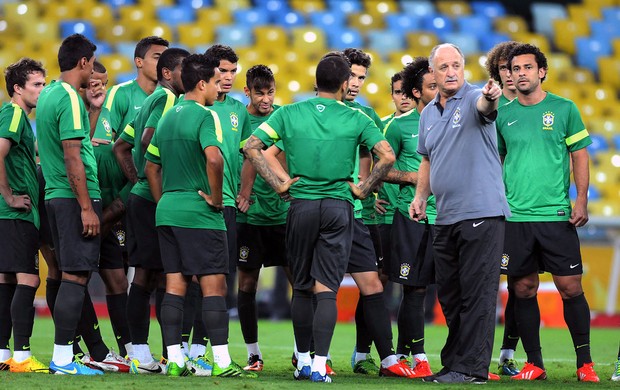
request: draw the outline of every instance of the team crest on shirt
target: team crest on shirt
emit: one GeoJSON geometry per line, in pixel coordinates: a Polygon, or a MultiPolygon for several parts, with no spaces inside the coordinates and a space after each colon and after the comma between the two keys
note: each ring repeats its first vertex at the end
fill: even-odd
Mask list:
{"type": "Polygon", "coordinates": [[[238,116],[235,112],[231,112],[230,115],[230,120],[232,128],[233,131],[237,131],[238,126],[239,124],[239,120],[238,116]]]}
{"type": "Polygon", "coordinates": [[[501,269],[502,269],[506,270],[508,266],[509,262],[509,255],[505,253],[503,253],[501,259],[501,269]]]}
{"type": "Polygon", "coordinates": [[[105,118],[102,119],[102,124],[104,128],[106,133],[106,137],[111,137],[111,127],[109,121],[105,118]]]}
{"type": "Polygon", "coordinates": [[[553,130],[554,118],[554,113],[550,111],[548,111],[543,114],[542,120],[543,118],[543,130],[553,130]]]}
{"type": "Polygon", "coordinates": [[[407,278],[409,275],[411,268],[411,266],[410,265],[406,263],[402,263],[400,267],[400,276],[398,276],[402,279],[407,279],[407,278]]]}
{"type": "Polygon", "coordinates": [[[116,237],[118,241],[120,246],[123,247],[125,246],[126,238],[126,234],[124,230],[120,229],[119,228],[116,232],[116,237]]]}
{"type": "Polygon", "coordinates": [[[322,113],[325,109],[326,108],[325,106],[321,104],[318,104],[315,106],[318,111],[322,113]]]}
{"type": "Polygon", "coordinates": [[[39,255],[38,250],[34,257],[35,269],[35,270],[39,270],[39,255]]]}
{"type": "Polygon", "coordinates": [[[462,125],[460,124],[461,116],[460,107],[458,107],[453,115],[452,122],[453,123],[452,127],[455,128],[459,127],[462,125]]]}
{"type": "Polygon", "coordinates": [[[248,258],[250,249],[246,246],[242,246],[240,249],[239,254],[239,261],[246,262],[248,258]]]}

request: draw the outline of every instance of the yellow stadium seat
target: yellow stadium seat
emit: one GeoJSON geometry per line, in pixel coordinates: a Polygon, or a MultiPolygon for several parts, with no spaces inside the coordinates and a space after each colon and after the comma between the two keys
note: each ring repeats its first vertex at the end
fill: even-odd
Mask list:
{"type": "Polygon", "coordinates": [[[142,38],[140,35],[140,23],[119,21],[108,26],[108,28],[98,30],[98,37],[103,40],[111,44],[123,42],[137,41],[142,38]]]}
{"type": "Polygon", "coordinates": [[[98,56],[97,60],[105,66],[109,72],[120,73],[130,72],[135,69],[135,64],[122,54],[115,53],[111,54],[102,55],[98,56]]]}
{"type": "Polygon", "coordinates": [[[377,16],[383,15],[389,13],[394,13],[399,12],[399,8],[397,3],[393,0],[364,0],[364,10],[368,13],[377,16]]]}
{"type": "Polygon", "coordinates": [[[254,65],[258,64],[262,64],[266,59],[266,54],[262,48],[256,47],[235,48],[235,51],[240,58],[240,62],[243,66],[245,70],[254,65]]]}
{"type": "Polygon", "coordinates": [[[603,117],[606,119],[613,121],[620,122],[620,105],[617,99],[609,104],[606,104],[603,108],[603,117]]]}
{"type": "Polygon", "coordinates": [[[525,33],[529,32],[527,23],[522,17],[518,16],[506,16],[498,18],[494,19],[495,26],[495,30],[498,32],[507,34],[511,35],[518,33],[525,33]]]}
{"type": "Polygon", "coordinates": [[[82,17],[82,9],[79,5],[75,6],[71,4],[60,2],[53,2],[47,6],[42,8],[43,13],[42,17],[49,20],[54,21],[60,21],[68,19],[76,19],[82,17]]]}
{"type": "Polygon", "coordinates": [[[119,21],[126,23],[132,23],[142,25],[150,24],[155,23],[156,19],[155,13],[154,9],[145,6],[139,5],[133,5],[131,6],[124,6],[118,8],[119,17],[119,21]]]}
{"type": "Polygon", "coordinates": [[[114,17],[111,8],[106,4],[96,4],[92,6],[85,9],[83,15],[84,18],[91,21],[95,26],[99,30],[105,28],[109,26],[114,23],[114,17]]]}
{"type": "Polygon", "coordinates": [[[295,75],[300,72],[300,69],[306,69],[312,64],[317,64],[318,56],[322,56],[324,53],[323,51],[322,54],[317,54],[317,59],[309,59],[307,55],[304,51],[293,48],[282,52],[282,56],[279,58],[282,63],[281,67],[283,74],[296,76],[295,75]]]}
{"type": "Polygon", "coordinates": [[[291,0],[290,4],[292,9],[305,13],[323,10],[325,9],[324,1],[320,0],[291,0]]]}
{"type": "Polygon", "coordinates": [[[565,53],[546,53],[548,68],[548,79],[551,74],[557,73],[562,74],[572,71],[573,65],[570,56],[565,53]]]}
{"type": "Polygon", "coordinates": [[[620,151],[612,151],[602,152],[598,153],[593,160],[595,166],[598,171],[605,172],[612,179],[606,179],[603,177],[599,178],[595,178],[595,180],[601,182],[607,180],[616,180],[618,183],[618,175],[620,175],[620,151]]]}
{"type": "Polygon", "coordinates": [[[603,102],[608,101],[612,103],[616,103],[618,101],[617,92],[614,88],[604,84],[598,84],[591,81],[589,86],[585,90],[585,97],[589,99],[594,101],[603,102]]]}
{"type": "Polygon", "coordinates": [[[588,121],[588,129],[591,133],[602,134],[609,142],[615,136],[620,134],[620,119],[616,120],[605,119],[601,118],[593,118],[588,121]]]}
{"type": "Polygon", "coordinates": [[[431,49],[439,43],[437,36],[433,33],[421,32],[411,32],[406,34],[406,39],[408,47],[407,52],[414,57],[419,56],[429,56],[431,49]]]}
{"type": "Polygon", "coordinates": [[[590,215],[610,217],[614,217],[620,215],[620,204],[615,200],[608,199],[608,200],[593,201],[588,203],[588,211],[590,215]]]}
{"type": "Polygon", "coordinates": [[[610,7],[619,5],[619,4],[618,0],[582,0],[583,4],[587,6],[610,7]]]}
{"type": "Polygon", "coordinates": [[[601,19],[601,6],[597,4],[568,4],[567,6],[569,18],[573,20],[586,19],[584,20],[601,19]]]}
{"type": "Polygon", "coordinates": [[[383,19],[381,15],[368,13],[369,12],[364,12],[360,13],[352,13],[348,15],[348,26],[358,29],[362,31],[369,29],[380,29],[384,28],[384,23],[383,19]]]}
{"type": "Polygon", "coordinates": [[[603,116],[603,108],[600,103],[601,102],[592,101],[585,99],[578,104],[578,107],[584,121],[585,122],[593,118],[599,118],[603,116]]]}
{"type": "Polygon", "coordinates": [[[250,8],[252,5],[250,0],[215,0],[214,3],[216,8],[233,10],[240,9],[250,8]]]}
{"type": "Polygon", "coordinates": [[[587,36],[589,35],[589,25],[586,20],[582,19],[575,20],[567,19],[555,19],[551,22],[553,23],[554,37],[553,39],[554,43],[558,49],[569,54],[574,55],[575,53],[575,38],[587,36]]]}
{"type": "Polygon", "coordinates": [[[395,51],[388,54],[388,62],[390,65],[404,67],[409,63],[413,61],[414,56],[413,56],[407,51],[395,51]]]}
{"type": "Polygon", "coordinates": [[[465,67],[465,79],[471,82],[481,82],[486,81],[490,78],[485,68],[480,62],[480,55],[470,55],[466,56],[465,67]]]}
{"type": "Polygon", "coordinates": [[[268,50],[274,50],[276,51],[285,49],[289,47],[287,31],[284,28],[279,26],[266,25],[264,26],[258,26],[254,28],[255,45],[260,46],[268,50]]]}
{"type": "Polygon", "coordinates": [[[578,104],[584,99],[583,94],[582,88],[578,85],[571,84],[565,82],[550,84],[544,83],[542,88],[559,96],[564,97],[573,101],[578,104]]]}
{"type": "Polygon", "coordinates": [[[212,25],[213,26],[231,24],[232,22],[232,18],[230,10],[226,8],[201,8],[196,10],[196,22],[202,24],[212,25]]]}
{"type": "Polygon", "coordinates": [[[439,12],[448,16],[453,17],[471,14],[471,10],[469,5],[467,1],[449,0],[441,0],[436,3],[436,7],[439,12]]]}
{"type": "Polygon", "coordinates": [[[21,2],[5,2],[3,5],[3,14],[2,19],[7,22],[7,27],[15,28],[19,30],[19,33],[22,37],[24,32],[33,23],[38,20],[39,8],[36,3],[32,2],[27,3],[21,2]]]}
{"type": "Polygon", "coordinates": [[[309,59],[318,60],[321,56],[327,52],[327,42],[324,31],[318,28],[304,26],[304,27],[291,28],[291,48],[304,54],[305,57],[309,59]]]}
{"type": "Polygon", "coordinates": [[[145,7],[156,9],[156,8],[166,6],[172,6],[175,4],[175,0],[139,0],[138,3],[140,6],[145,7]]]}
{"type": "Polygon", "coordinates": [[[33,43],[33,46],[38,47],[45,46],[50,43],[53,43],[59,40],[60,33],[59,32],[59,24],[57,21],[43,20],[39,20],[32,23],[24,32],[25,39],[33,43]]]}
{"type": "Polygon", "coordinates": [[[185,24],[179,24],[177,27],[177,34],[179,43],[186,46],[193,48],[213,42],[215,37],[215,32],[212,24],[196,23],[189,23],[185,24]]]}
{"type": "Polygon", "coordinates": [[[152,36],[156,36],[161,37],[169,41],[174,41],[174,34],[170,26],[164,23],[158,22],[150,24],[145,24],[140,27],[142,27],[139,31],[139,36],[141,37],[152,36]]]}
{"type": "Polygon", "coordinates": [[[601,83],[605,84],[617,89],[620,89],[620,59],[612,57],[603,57],[598,59],[599,69],[599,78],[601,83]]]}
{"type": "Polygon", "coordinates": [[[544,53],[551,52],[551,47],[547,38],[547,37],[541,34],[523,32],[520,32],[512,34],[512,38],[516,41],[521,42],[526,42],[536,46],[544,53]]]}
{"type": "Polygon", "coordinates": [[[620,38],[616,38],[612,39],[612,45],[614,57],[620,59],[620,38]]]}

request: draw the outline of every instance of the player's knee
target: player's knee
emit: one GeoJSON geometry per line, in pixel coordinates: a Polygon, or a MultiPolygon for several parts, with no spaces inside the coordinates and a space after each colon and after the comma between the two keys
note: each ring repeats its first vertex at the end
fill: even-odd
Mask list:
{"type": "Polygon", "coordinates": [[[40,283],[40,279],[38,275],[34,274],[18,274],[17,277],[17,283],[23,285],[24,285],[35,288],[35,289],[39,287],[40,283]]]}
{"type": "Polygon", "coordinates": [[[534,297],[536,295],[538,288],[538,282],[528,279],[520,280],[514,283],[514,289],[516,297],[521,299],[530,298],[534,297]]]}

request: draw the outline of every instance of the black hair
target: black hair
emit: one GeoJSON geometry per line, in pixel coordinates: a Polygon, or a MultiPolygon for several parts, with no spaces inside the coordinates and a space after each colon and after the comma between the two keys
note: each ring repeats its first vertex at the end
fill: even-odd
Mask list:
{"type": "Polygon", "coordinates": [[[46,72],[41,63],[31,58],[21,58],[20,60],[8,66],[4,72],[7,91],[10,97],[12,97],[14,93],[14,87],[16,84],[21,87],[24,88],[29,75],[33,73],[40,72],[45,78],[46,72]]]}
{"type": "Polygon", "coordinates": [[[107,71],[106,67],[101,63],[98,61],[94,61],[93,68],[93,72],[102,73],[106,73],[107,71]]]}
{"type": "Polygon", "coordinates": [[[151,46],[156,45],[162,46],[169,47],[169,43],[166,39],[156,36],[147,36],[149,37],[142,38],[137,44],[135,48],[134,54],[134,58],[140,58],[144,59],[147,53],[151,46]]]}
{"type": "Polygon", "coordinates": [[[343,83],[351,78],[351,71],[349,63],[341,56],[337,55],[330,55],[328,54],[321,59],[316,69],[316,83],[318,91],[324,92],[335,93],[340,89],[343,83]]]}
{"type": "Polygon", "coordinates": [[[238,62],[239,58],[235,52],[230,46],[219,44],[215,44],[207,49],[205,53],[208,56],[217,60],[219,66],[219,61],[226,60],[233,64],[238,62]]]}
{"type": "Polygon", "coordinates": [[[83,58],[85,58],[90,61],[96,50],[96,46],[82,34],[72,34],[63,40],[58,52],[58,63],[61,72],[68,71],[76,67],[79,61],[83,58]]]}
{"type": "Polygon", "coordinates": [[[423,78],[425,74],[430,73],[429,66],[429,59],[426,57],[417,57],[401,71],[403,79],[402,87],[404,95],[414,99],[416,103],[420,100],[413,95],[413,88],[421,92],[422,92],[423,86],[423,78]]]}
{"type": "Polygon", "coordinates": [[[157,77],[158,81],[163,80],[163,68],[166,68],[172,71],[183,61],[183,59],[191,54],[186,50],[181,48],[169,48],[162,53],[158,60],[157,67],[157,77]]]}
{"type": "Polygon", "coordinates": [[[391,78],[391,93],[394,93],[394,83],[403,80],[403,77],[401,72],[396,72],[391,78]]]}
{"type": "MultiPolygon", "coordinates": [[[[512,69],[512,61],[515,56],[530,54],[534,55],[538,68],[548,70],[548,66],[546,57],[539,48],[533,45],[525,43],[521,43],[513,48],[509,53],[507,59],[512,69]]],[[[541,82],[545,81],[546,75],[541,79],[541,82]]]]}
{"type": "Polygon", "coordinates": [[[359,49],[355,48],[348,48],[343,51],[343,53],[349,60],[352,65],[357,65],[365,67],[366,69],[370,68],[371,64],[371,56],[359,49]]]}
{"type": "Polygon", "coordinates": [[[204,54],[191,54],[183,59],[182,64],[182,70],[181,77],[184,89],[186,93],[194,90],[199,81],[202,80],[209,82],[211,78],[215,75],[215,70],[219,65],[219,60],[208,56],[204,54]]]}
{"type": "Polygon", "coordinates": [[[511,50],[516,47],[520,43],[513,41],[507,41],[498,44],[493,47],[487,54],[487,60],[485,65],[490,77],[500,84],[501,87],[503,87],[500,76],[499,71],[499,62],[503,60],[508,60],[508,56],[511,50]]]}
{"type": "Polygon", "coordinates": [[[275,79],[273,73],[271,69],[265,65],[260,64],[251,67],[246,73],[246,87],[251,90],[254,89],[255,91],[270,87],[275,84],[275,79]]]}

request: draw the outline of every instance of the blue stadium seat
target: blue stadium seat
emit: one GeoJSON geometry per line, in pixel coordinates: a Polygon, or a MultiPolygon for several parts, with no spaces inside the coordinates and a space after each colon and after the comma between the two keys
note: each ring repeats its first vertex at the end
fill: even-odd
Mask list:
{"type": "Polygon", "coordinates": [[[238,25],[228,25],[218,26],[216,29],[216,42],[233,47],[241,47],[250,46],[254,43],[252,27],[248,25],[238,25]]]}
{"type": "Polygon", "coordinates": [[[491,33],[487,34],[479,39],[480,50],[483,52],[487,52],[496,45],[502,42],[512,40],[507,34],[490,32],[491,33]]]}
{"type": "Polygon", "coordinates": [[[268,15],[270,20],[274,20],[281,15],[285,13],[290,11],[290,9],[287,0],[259,0],[255,2],[255,9],[268,15]]]}
{"type": "Polygon", "coordinates": [[[111,85],[118,84],[132,80],[136,78],[136,72],[131,71],[133,72],[120,73],[116,75],[116,80],[112,83],[111,81],[111,85]]]}
{"type": "Polygon", "coordinates": [[[89,40],[94,41],[96,40],[96,32],[95,28],[91,22],[87,20],[67,20],[60,22],[61,38],[63,39],[74,33],[78,33],[86,36],[89,40]]]}
{"type": "Polygon", "coordinates": [[[311,92],[307,92],[303,93],[300,93],[294,94],[292,98],[292,102],[298,102],[303,101],[316,97],[316,94],[311,92]]]}
{"type": "Polygon", "coordinates": [[[281,26],[286,28],[290,28],[302,26],[306,24],[303,14],[297,11],[292,10],[288,10],[285,12],[280,12],[276,14],[274,19],[275,23],[281,26]]]}
{"type": "Polygon", "coordinates": [[[341,28],[339,29],[333,28],[327,31],[328,42],[328,46],[332,49],[338,50],[342,50],[349,47],[363,47],[364,43],[363,38],[361,34],[358,30],[349,28],[341,28]]]}
{"type": "Polygon", "coordinates": [[[130,5],[134,5],[136,2],[136,0],[103,0],[102,2],[114,8],[130,5]]]}
{"type": "Polygon", "coordinates": [[[421,17],[413,15],[402,14],[398,13],[394,13],[392,14],[388,14],[384,16],[385,25],[387,29],[404,33],[411,31],[419,30],[421,25],[421,17]]]}
{"type": "MultiPolygon", "coordinates": [[[[602,199],[601,198],[601,194],[599,190],[591,184],[588,189],[588,197],[590,201],[594,201],[602,199]]],[[[576,187],[574,183],[571,183],[569,187],[569,197],[572,201],[576,200],[577,194],[577,192],[576,187]]]]}
{"type": "Polygon", "coordinates": [[[341,28],[345,26],[346,22],[346,15],[340,12],[328,10],[324,11],[317,11],[309,13],[309,17],[311,25],[318,28],[328,31],[333,28],[341,28]]]}
{"type": "Polygon", "coordinates": [[[594,156],[598,153],[608,151],[609,149],[609,145],[605,137],[599,134],[590,134],[590,138],[593,142],[587,148],[589,153],[594,156]]]}
{"type": "Polygon", "coordinates": [[[423,18],[422,21],[422,29],[430,32],[434,33],[442,39],[445,34],[453,32],[453,22],[449,17],[437,14],[431,17],[423,18]]]}
{"type": "Polygon", "coordinates": [[[332,10],[337,12],[341,12],[347,14],[347,13],[360,12],[363,8],[359,0],[327,0],[328,7],[332,10]]]}
{"type": "Polygon", "coordinates": [[[481,15],[464,15],[456,18],[456,22],[459,31],[475,35],[479,39],[487,35],[493,31],[492,20],[485,16],[481,15]]]}
{"type": "Polygon", "coordinates": [[[591,37],[601,39],[601,40],[605,39],[609,40],[620,37],[620,21],[596,20],[591,20],[590,23],[591,37]]]}
{"type": "Polygon", "coordinates": [[[619,23],[620,23],[620,7],[606,7],[604,8],[603,8],[601,12],[602,12],[603,20],[608,21],[619,23]]]}
{"type": "Polygon", "coordinates": [[[108,43],[103,41],[97,41],[95,43],[97,47],[96,54],[97,56],[102,55],[106,55],[111,54],[115,52],[114,48],[108,43]]]}
{"type": "Polygon", "coordinates": [[[178,5],[180,6],[189,7],[193,9],[197,9],[210,7],[214,4],[212,0],[177,0],[178,5]]]}
{"type": "Polygon", "coordinates": [[[473,1],[470,5],[473,13],[477,15],[481,15],[491,19],[504,16],[506,15],[506,11],[502,3],[497,1],[473,1]]]}
{"type": "Polygon", "coordinates": [[[532,15],[532,20],[534,31],[544,35],[549,38],[553,37],[554,32],[552,23],[554,19],[566,19],[568,15],[565,6],[561,4],[547,3],[532,3],[530,7],[532,15]]]}
{"type": "Polygon", "coordinates": [[[620,151],[620,134],[613,136],[613,140],[614,146],[617,151],[620,151]]]}
{"type": "Polygon", "coordinates": [[[121,42],[116,45],[116,52],[125,56],[126,57],[133,63],[136,43],[134,42],[121,42]]]}
{"type": "Polygon", "coordinates": [[[192,23],[196,20],[195,9],[187,6],[179,5],[178,6],[162,7],[157,8],[157,16],[160,22],[163,22],[173,27],[181,23],[192,23]]]}
{"type": "MultiPolygon", "coordinates": [[[[236,24],[240,26],[244,26],[249,28],[255,26],[268,24],[270,21],[269,14],[265,12],[259,8],[250,8],[246,9],[239,9],[233,12],[233,17],[236,24]]],[[[220,26],[217,28],[224,27],[225,26],[220,26]]]]}
{"type": "Polygon", "coordinates": [[[380,55],[385,56],[391,52],[396,51],[401,51],[405,49],[404,37],[402,33],[392,30],[371,30],[367,32],[368,48],[369,49],[380,54],[380,55]]]}
{"type": "Polygon", "coordinates": [[[421,1],[402,1],[400,5],[401,5],[402,10],[405,14],[418,16],[421,17],[430,17],[435,15],[436,11],[432,1],[423,0],[421,1]]]}
{"type": "Polygon", "coordinates": [[[233,98],[239,101],[240,101],[245,105],[247,105],[249,103],[249,99],[244,93],[236,91],[231,91],[228,95],[233,98]]]}
{"type": "Polygon", "coordinates": [[[445,42],[449,42],[454,44],[458,46],[466,57],[467,56],[480,52],[480,48],[478,42],[478,38],[474,34],[470,34],[462,32],[456,33],[447,33],[441,36],[445,42]]]}
{"type": "Polygon", "coordinates": [[[598,58],[611,55],[612,49],[609,39],[600,39],[594,38],[583,37],[575,39],[577,58],[577,66],[585,67],[595,72],[598,72],[598,58]]]}

